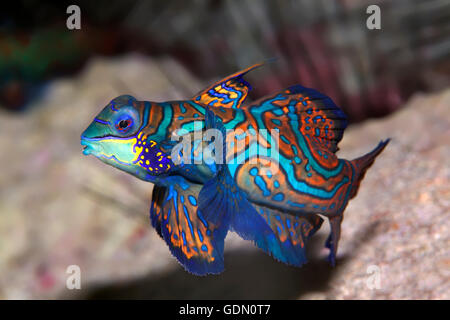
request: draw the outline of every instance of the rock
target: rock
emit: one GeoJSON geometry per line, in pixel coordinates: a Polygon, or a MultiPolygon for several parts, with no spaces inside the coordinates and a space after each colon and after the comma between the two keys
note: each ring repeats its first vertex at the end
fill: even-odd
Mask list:
{"type": "Polygon", "coordinates": [[[381,139],[391,137],[392,141],[379,157],[364,179],[357,197],[351,201],[345,213],[339,252],[340,257],[349,256],[345,263],[339,267],[325,294],[327,299],[450,299],[450,225],[448,220],[450,212],[450,116],[449,112],[450,100],[450,89],[441,93],[429,96],[417,95],[401,110],[386,119],[366,122],[348,129],[340,145],[341,151],[340,156],[351,159],[368,151],[381,139]],[[380,281],[379,289],[370,290],[366,285],[372,281],[373,273],[368,273],[370,266],[379,271],[380,281]]]}
{"type": "Polygon", "coordinates": [[[255,298],[345,299],[410,298],[448,299],[450,267],[448,218],[450,193],[449,186],[449,120],[450,90],[430,96],[417,96],[400,111],[388,118],[349,127],[341,144],[341,156],[352,158],[371,150],[381,139],[392,137],[392,141],[367,174],[359,193],[346,210],[336,269],[325,263],[326,250],[322,247],[328,230],[326,224],[310,244],[311,262],[301,269],[285,266],[233,235],[226,239],[226,270],[221,276],[196,277],[186,273],[171,255],[166,245],[151,228],[147,217],[152,186],[82,154],[79,137],[94,115],[115,96],[128,93],[140,99],[158,101],[190,97],[204,86],[180,66],[169,59],[153,60],[134,54],[118,59],[97,59],[91,62],[79,76],[71,79],[61,79],[51,84],[45,97],[36,103],[32,111],[23,115],[0,113],[0,142],[3,152],[0,163],[3,169],[0,180],[0,298],[255,298]],[[81,290],[66,289],[67,269],[69,265],[79,265],[81,272],[81,290]],[[369,267],[380,275],[380,289],[370,289],[367,285],[377,286],[369,267]]]}

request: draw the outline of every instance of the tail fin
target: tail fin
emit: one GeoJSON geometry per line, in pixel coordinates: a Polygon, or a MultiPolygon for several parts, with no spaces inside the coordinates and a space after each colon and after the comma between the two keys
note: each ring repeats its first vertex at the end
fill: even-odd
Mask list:
{"type": "Polygon", "coordinates": [[[376,158],[384,149],[388,143],[389,143],[390,139],[380,142],[377,147],[370,152],[361,157],[355,159],[351,161],[351,162],[355,169],[356,181],[352,189],[350,194],[350,198],[355,197],[359,188],[361,182],[364,177],[367,170],[374,162],[376,158]]]}
{"type": "MultiPolygon", "coordinates": [[[[351,163],[355,170],[355,178],[354,183],[350,192],[350,198],[355,197],[359,188],[360,183],[364,177],[367,170],[373,163],[378,155],[381,153],[388,143],[389,143],[390,139],[384,140],[386,141],[381,141],[377,147],[373,150],[365,155],[356,159],[352,160],[351,163]]],[[[343,217],[343,213],[341,211],[340,214],[334,216],[329,218],[331,230],[329,237],[327,239],[325,246],[330,249],[330,253],[328,259],[332,266],[334,266],[337,252],[338,243],[340,236],[341,225],[343,217]]]]}

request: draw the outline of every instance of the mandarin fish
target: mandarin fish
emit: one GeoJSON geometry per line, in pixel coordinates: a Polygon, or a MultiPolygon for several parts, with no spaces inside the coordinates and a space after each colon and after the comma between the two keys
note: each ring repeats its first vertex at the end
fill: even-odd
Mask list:
{"type": "Polygon", "coordinates": [[[122,95],[112,100],[95,118],[81,136],[84,154],[94,156],[103,162],[129,173],[140,179],[154,184],[150,207],[150,221],[179,263],[188,271],[196,275],[217,274],[224,270],[224,240],[229,230],[250,241],[277,260],[293,266],[302,266],[306,261],[305,246],[310,237],[320,228],[324,217],[328,218],[331,230],[325,244],[329,251],[328,260],[334,267],[344,210],[350,199],[354,197],[367,170],[390,140],[381,141],[377,147],[367,154],[351,161],[338,158],[335,153],[347,124],[346,116],[329,97],[315,90],[297,85],[247,104],[242,104],[252,86],[242,78],[245,74],[262,64],[257,64],[220,80],[188,100],[163,102],[139,101],[130,95],[122,95]]]}

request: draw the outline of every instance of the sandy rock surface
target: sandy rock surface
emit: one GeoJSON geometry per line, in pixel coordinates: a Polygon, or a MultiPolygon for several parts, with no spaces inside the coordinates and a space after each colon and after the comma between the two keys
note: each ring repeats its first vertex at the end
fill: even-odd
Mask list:
{"type": "Polygon", "coordinates": [[[450,298],[450,233],[448,219],[450,215],[450,90],[428,96],[416,96],[400,111],[385,119],[366,122],[348,129],[340,146],[340,157],[353,158],[370,150],[382,139],[391,137],[392,141],[367,174],[359,193],[346,210],[336,269],[332,268],[323,260],[327,253],[323,246],[328,231],[327,224],[309,244],[310,262],[302,269],[284,266],[233,235],[227,238],[225,261],[226,272],[219,276],[196,277],[186,273],[170,254],[165,244],[149,226],[148,211],[152,186],[82,154],[78,137],[98,111],[115,96],[128,93],[142,100],[163,101],[190,97],[202,88],[202,84],[180,66],[168,59],[154,60],[134,55],[112,60],[94,59],[77,78],[59,80],[49,85],[46,95],[27,113],[22,115],[0,114],[0,144],[2,148],[0,184],[0,298],[236,298],[315,299],[450,298]],[[81,270],[82,290],[66,289],[67,269],[69,265],[78,265],[81,270]]]}
{"type": "MultiPolygon", "coordinates": [[[[450,89],[439,94],[427,96],[417,96],[410,101],[406,107],[386,119],[366,122],[348,129],[340,146],[340,156],[351,159],[371,149],[381,139],[391,137],[392,141],[369,170],[356,198],[352,200],[346,210],[340,247],[340,255],[344,260],[337,269],[327,291],[321,292],[324,298],[351,299],[359,298],[366,299],[450,299],[450,97],[450,89]],[[368,290],[373,284],[373,270],[379,271],[379,289],[368,290]]],[[[308,298],[307,294],[299,298],[308,298]]]]}

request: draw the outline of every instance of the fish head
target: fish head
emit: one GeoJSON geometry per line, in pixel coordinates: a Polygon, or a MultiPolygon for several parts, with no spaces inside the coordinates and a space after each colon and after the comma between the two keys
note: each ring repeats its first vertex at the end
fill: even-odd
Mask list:
{"type": "Polygon", "coordinates": [[[145,126],[145,109],[149,107],[150,103],[137,101],[134,97],[127,95],[122,95],[112,100],[94,119],[81,136],[81,145],[84,146],[83,155],[92,155],[107,164],[132,174],[144,180],[153,181],[151,177],[167,173],[173,165],[170,159],[159,149],[158,145],[155,141],[149,140],[143,129],[145,126]]]}

